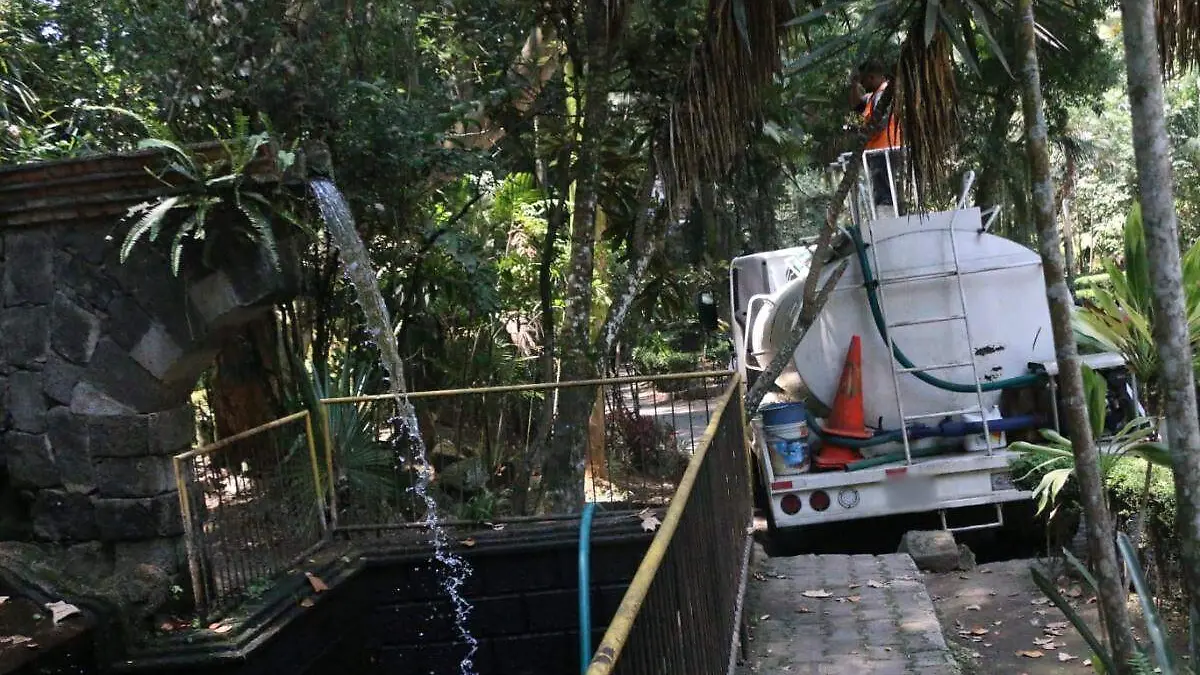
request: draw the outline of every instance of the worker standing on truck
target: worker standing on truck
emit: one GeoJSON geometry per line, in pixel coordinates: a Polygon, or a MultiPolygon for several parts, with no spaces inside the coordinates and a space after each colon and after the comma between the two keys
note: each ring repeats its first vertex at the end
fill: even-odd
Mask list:
{"type": "MultiPolygon", "coordinates": [[[[900,129],[893,112],[889,110],[886,124],[867,141],[867,165],[874,195],[874,204],[878,211],[880,207],[892,207],[892,191],[889,179],[888,160],[890,155],[893,176],[899,175],[902,140],[900,129]]],[[[857,112],[863,115],[865,124],[870,125],[875,108],[890,82],[883,65],[879,60],[869,60],[861,65],[850,77],[850,106],[857,112]]],[[[895,215],[902,215],[897,208],[895,215]]]]}

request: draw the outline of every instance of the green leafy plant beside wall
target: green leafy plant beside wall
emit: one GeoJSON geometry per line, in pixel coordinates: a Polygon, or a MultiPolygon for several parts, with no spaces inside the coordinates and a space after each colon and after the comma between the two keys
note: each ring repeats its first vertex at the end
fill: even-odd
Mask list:
{"type": "MultiPolygon", "coordinates": [[[[1071,440],[1050,429],[1044,429],[1039,431],[1045,442],[1036,444],[1024,442],[1013,443],[1009,448],[1023,455],[1014,465],[1018,476],[1017,483],[1028,484],[1031,478],[1041,476],[1033,490],[1039,515],[1048,514],[1048,519],[1053,520],[1063,505],[1064,492],[1075,473],[1076,465],[1071,440]]],[[[1145,417],[1137,417],[1129,422],[1107,442],[1101,442],[1100,463],[1101,475],[1106,486],[1111,485],[1113,472],[1127,460],[1140,459],[1157,467],[1170,468],[1169,452],[1162,443],[1155,441],[1156,429],[1152,419],[1145,417]]],[[[1088,409],[1094,437],[1098,439],[1102,437],[1105,418],[1107,386],[1103,377],[1085,366],[1083,370],[1088,409]]]]}
{"type": "MultiPolygon", "coordinates": [[[[1149,272],[1151,262],[1147,251],[1140,206],[1135,202],[1127,218],[1124,233],[1124,270],[1111,259],[1103,261],[1107,282],[1089,287],[1084,307],[1075,313],[1075,330],[1081,345],[1096,351],[1109,351],[1121,354],[1143,389],[1143,399],[1153,411],[1155,407],[1159,364],[1152,332],[1154,319],[1149,272]]],[[[1200,241],[1186,251],[1183,260],[1183,285],[1189,319],[1193,352],[1197,355],[1195,363],[1200,366],[1200,241]]]]}
{"type": "MultiPolygon", "coordinates": [[[[254,180],[251,167],[271,141],[268,132],[250,133],[249,118],[239,114],[232,130],[232,140],[219,140],[221,151],[215,159],[186,148],[171,138],[164,129],[146,123],[148,130],[164,135],[144,139],[137,144],[139,149],[160,151],[164,155],[161,167],[153,174],[169,188],[163,197],[132,206],[125,219],[131,224],[120,250],[120,258],[123,263],[142,241],[154,242],[171,229],[170,261],[172,273],[178,276],[185,246],[189,241],[204,242],[202,260],[209,265],[216,240],[213,216],[219,213],[237,212],[241,219],[220,220],[222,231],[243,236],[259,246],[275,269],[279,269],[279,248],[270,217],[278,217],[312,234],[290,207],[291,197],[283,190],[272,189],[254,180]]],[[[287,151],[273,152],[277,171],[282,173],[290,169],[296,159],[294,153],[287,151]]],[[[220,139],[223,135],[213,127],[213,135],[220,139]]]]}

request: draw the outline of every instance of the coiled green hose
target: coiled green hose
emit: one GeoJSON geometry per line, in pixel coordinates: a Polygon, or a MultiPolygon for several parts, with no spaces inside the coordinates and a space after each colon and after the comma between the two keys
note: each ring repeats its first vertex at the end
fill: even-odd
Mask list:
{"type": "MultiPolygon", "coordinates": [[[[877,294],[878,285],[866,253],[866,248],[859,228],[855,226],[848,229],[854,244],[861,269],[871,311],[877,331],[887,344],[888,338],[887,328],[877,294]]],[[[1029,386],[1042,380],[1043,374],[1026,374],[1010,378],[979,383],[981,391],[987,392],[1029,386]]],[[[975,383],[963,384],[944,380],[927,372],[913,371],[912,375],[923,382],[940,389],[960,393],[972,393],[976,391],[975,383]]],[[[895,359],[903,368],[912,368],[916,367],[896,343],[892,343],[892,351],[895,359]]]]}

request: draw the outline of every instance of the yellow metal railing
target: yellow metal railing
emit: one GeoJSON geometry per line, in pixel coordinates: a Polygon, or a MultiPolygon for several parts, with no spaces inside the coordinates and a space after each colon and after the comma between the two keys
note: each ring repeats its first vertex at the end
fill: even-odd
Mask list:
{"type": "MultiPolygon", "coordinates": [[[[555,426],[548,422],[569,405],[590,406],[589,429],[583,440],[585,464],[583,500],[602,502],[619,509],[620,504],[662,506],[670,500],[712,412],[713,398],[734,375],[723,370],[653,376],[634,376],[566,382],[411,392],[406,398],[416,407],[426,439],[426,455],[435,467],[431,481],[446,525],[555,518],[554,514],[531,515],[530,503],[536,490],[530,472],[539,448],[555,444],[555,426]],[[567,394],[576,394],[569,404],[567,394]]],[[[333,530],[342,534],[424,526],[423,503],[411,493],[419,467],[411,448],[389,446],[395,432],[387,424],[394,411],[392,394],[322,398],[322,420],[332,452],[327,455],[333,530]],[[364,439],[387,449],[389,465],[381,472],[358,471],[358,480],[347,480],[346,464],[383,465],[362,447],[364,439]],[[346,438],[354,438],[358,448],[347,447],[346,438]]]]}
{"type": "Polygon", "coordinates": [[[265,584],[319,547],[329,533],[325,502],[325,488],[321,481],[311,415],[305,410],[173,457],[173,464],[180,503],[192,590],[197,605],[211,612],[240,597],[265,589],[265,584]],[[302,432],[293,428],[303,423],[302,432]]]}
{"type": "Polygon", "coordinates": [[[737,629],[736,608],[746,564],[745,545],[752,533],[752,487],[745,442],[745,419],[739,382],[733,381],[726,387],[665,516],[587,669],[587,675],[634,673],[640,675],[683,675],[726,672],[733,653],[733,638],[737,629]]]}
{"type": "MultiPolygon", "coordinates": [[[[411,491],[419,465],[409,448],[395,442],[393,394],[321,398],[316,417],[304,410],[174,457],[192,587],[197,603],[210,611],[256,591],[329,540],[330,536],[425,527],[423,504],[411,491]]],[[[533,452],[553,442],[554,421],[564,405],[583,405],[592,407],[586,441],[585,500],[608,502],[610,509],[662,506],[693,490],[687,474],[709,450],[714,424],[728,406],[731,389],[738,389],[731,370],[652,376],[633,376],[568,382],[412,392],[406,396],[422,418],[422,429],[432,441],[426,449],[435,473],[429,479],[446,526],[575,518],[578,514],[530,513],[528,504],[515,504],[503,495],[533,492],[533,452]],[[726,392],[714,403],[715,391],[726,392]]]]}

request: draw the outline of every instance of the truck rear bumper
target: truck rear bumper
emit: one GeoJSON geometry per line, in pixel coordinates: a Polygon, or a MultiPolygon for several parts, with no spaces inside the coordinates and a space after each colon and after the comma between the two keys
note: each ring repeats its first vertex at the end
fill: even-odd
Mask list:
{"type": "Polygon", "coordinates": [[[856,472],[836,472],[770,476],[769,497],[776,528],[783,528],[884,516],[930,512],[1027,500],[1033,496],[1030,492],[1016,489],[1008,465],[1017,454],[998,450],[991,457],[985,453],[963,453],[917,461],[910,465],[901,462],[856,472]]]}

